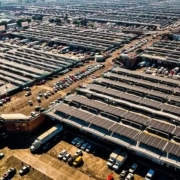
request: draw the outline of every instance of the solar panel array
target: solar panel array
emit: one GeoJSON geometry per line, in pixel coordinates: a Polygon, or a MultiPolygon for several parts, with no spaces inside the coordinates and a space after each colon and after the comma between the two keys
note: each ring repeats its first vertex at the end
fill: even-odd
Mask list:
{"type": "Polygon", "coordinates": [[[116,125],[110,128],[110,130],[118,134],[129,138],[133,140],[136,140],[136,138],[138,135],[140,131],[133,129],[125,126],[119,125],[121,124],[116,124],[116,125]]]}
{"type": "Polygon", "coordinates": [[[79,109],[76,109],[72,107],[68,106],[64,104],[62,104],[55,108],[56,110],[56,111],[67,114],[69,116],[77,118],[81,120],[105,129],[116,133],[129,138],[135,140],[135,138],[138,134],[140,131],[137,130],[123,125],[122,124],[118,124],[110,120],[100,117],[96,115],[92,115],[91,113],[86,112],[79,109]]]}
{"type": "Polygon", "coordinates": [[[134,95],[127,93],[123,93],[113,89],[109,88],[105,88],[98,85],[92,84],[88,85],[87,88],[88,88],[92,91],[99,92],[99,93],[107,95],[113,97],[119,98],[123,100],[127,100],[137,104],[146,106],[151,107],[157,109],[162,109],[160,108],[162,103],[154,100],[142,98],[142,97],[134,95]]]}
{"type": "Polygon", "coordinates": [[[151,80],[156,81],[161,84],[173,85],[174,87],[178,87],[180,86],[180,82],[176,80],[165,78],[157,76],[147,75],[149,74],[143,74],[139,72],[135,71],[131,71],[126,69],[120,68],[115,68],[111,71],[114,72],[121,74],[124,74],[128,76],[132,76],[133,75],[141,79],[147,79],[151,80]]]}
{"type": "Polygon", "coordinates": [[[89,88],[91,90],[96,92],[100,92],[102,94],[108,95],[110,96],[117,97],[121,99],[130,100],[128,101],[138,102],[141,98],[141,97],[134,95],[126,93],[128,94],[126,94],[122,92],[115,90],[107,88],[103,88],[100,86],[90,84],[86,87],[89,88]]]}
{"type": "MultiPolygon", "coordinates": [[[[171,102],[175,102],[179,103],[180,106],[180,96],[179,96],[172,95],[168,97],[169,101],[171,102]]],[[[180,89],[178,87],[178,92],[180,93],[180,89]]],[[[179,95],[180,95],[180,94],[179,94],[179,95]]]]}
{"type": "Polygon", "coordinates": [[[152,134],[147,134],[143,132],[135,139],[138,141],[149,146],[151,146],[158,149],[163,151],[165,146],[168,142],[168,141],[159,137],[151,135],[152,134]]]}
{"type": "Polygon", "coordinates": [[[166,112],[171,113],[176,115],[180,115],[180,107],[178,107],[166,104],[163,104],[162,107],[163,111],[166,112]]]}
{"type": "Polygon", "coordinates": [[[180,145],[172,142],[169,142],[165,148],[164,151],[177,156],[180,157],[180,145]]]}
{"type": "Polygon", "coordinates": [[[180,137],[180,127],[176,127],[176,131],[175,129],[174,134],[175,135],[180,137]]]}
{"type": "Polygon", "coordinates": [[[129,112],[125,114],[121,117],[123,118],[131,121],[142,125],[146,125],[147,123],[150,119],[151,118],[142,115],[131,112],[129,112]]]}
{"type": "Polygon", "coordinates": [[[117,74],[109,72],[105,74],[104,77],[111,79],[115,79],[126,82],[131,82],[136,85],[142,85],[144,87],[150,87],[148,88],[160,91],[163,91],[171,93],[175,92],[172,90],[175,88],[161,84],[156,83],[154,82],[150,82],[146,80],[140,79],[137,81],[137,78],[127,77],[129,76],[124,76],[117,74]]]}
{"type": "Polygon", "coordinates": [[[68,99],[75,102],[85,105],[89,107],[91,107],[101,111],[104,112],[120,117],[123,117],[121,116],[127,112],[127,111],[123,109],[117,108],[113,106],[107,106],[106,104],[102,103],[92,100],[90,100],[84,97],[80,96],[70,96],[68,99]]]}
{"type": "MultiPolygon", "coordinates": [[[[66,114],[68,119],[71,117],[73,117],[94,125],[105,129],[112,132],[131,139],[131,140],[138,141],[146,145],[153,147],[162,151],[168,152],[173,155],[180,156],[180,144],[178,144],[174,142],[169,142],[169,141],[158,136],[157,136],[147,133],[138,130],[115,122],[94,114],[87,112],[83,110],[72,107],[68,105],[62,104],[59,105],[55,107],[55,111],[66,114]]],[[[180,127],[175,127],[177,126],[172,125],[152,119],[151,120],[145,117],[143,119],[137,114],[130,112],[128,112],[122,117],[128,119],[132,119],[134,118],[134,121],[141,121],[142,123],[154,128],[165,132],[172,133],[173,131],[173,134],[179,136],[180,134],[180,127]],[[135,118],[138,119],[140,120],[135,120],[135,118]]],[[[75,97],[79,98],[79,95],[75,97]]]]}
{"type": "Polygon", "coordinates": [[[141,93],[147,96],[153,96],[158,98],[167,99],[168,95],[164,93],[162,93],[158,91],[147,90],[147,88],[144,88],[136,86],[129,85],[125,83],[120,82],[107,79],[103,78],[101,78],[97,80],[96,79],[95,83],[108,85],[108,86],[112,87],[116,87],[121,88],[129,92],[133,92],[132,91],[141,93]]]}
{"type": "Polygon", "coordinates": [[[163,122],[155,120],[152,120],[148,122],[147,126],[150,127],[151,127],[158,130],[169,133],[169,134],[173,134],[176,128],[176,127],[177,126],[173,125],[163,122]]]}

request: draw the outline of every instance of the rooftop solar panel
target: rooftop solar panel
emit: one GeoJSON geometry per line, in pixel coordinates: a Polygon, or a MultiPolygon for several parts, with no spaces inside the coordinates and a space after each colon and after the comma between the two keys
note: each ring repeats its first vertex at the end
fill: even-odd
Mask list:
{"type": "Polygon", "coordinates": [[[127,137],[133,140],[135,140],[136,137],[140,131],[136,130],[137,129],[133,129],[129,127],[126,127],[126,126],[119,124],[117,124],[110,128],[111,131],[123,136],[127,137]]]}
{"type": "Polygon", "coordinates": [[[164,151],[177,156],[180,157],[180,144],[172,143],[174,142],[169,142],[165,148],[164,151]]]}
{"type": "Polygon", "coordinates": [[[166,132],[170,134],[173,134],[176,127],[177,126],[173,125],[160,121],[156,120],[152,119],[154,120],[150,120],[147,125],[148,126],[161,131],[166,132]]]}
{"type": "Polygon", "coordinates": [[[125,114],[121,117],[123,118],[134,122],[140,124],[144,125],[148,123],[146,122],[148,122],[150,118],[142,115],[131,112],[129,112],[125,114]]]}
{"type": "Polygon", "coordinates": [[[163,150],[166,144],[167,144],[167,140],[163,139],[161,139],[161,138],[157,136],[157,137],[150,134],[147,134],[143,132],[136,138],[136,140],[149,146],[151,146],[160,150],[163,150]]]}
{"type": "Polygon", "coordinates": [[[163,104],[162,107],[163,111],[166,112],[174,114],[179,116],[180,114],[180,107],[173,106],[168,104],[163,104]]]}

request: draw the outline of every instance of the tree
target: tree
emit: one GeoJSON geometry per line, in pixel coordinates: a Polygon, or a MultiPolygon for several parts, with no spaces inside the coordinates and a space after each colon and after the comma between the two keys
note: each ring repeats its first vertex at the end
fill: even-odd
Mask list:
{"type": "Polygon", "coordinates": [[[28,21],[29,24],[31,21],[31,20],[32,19],[28,18],[25,20],[28,21]]]}
{"type": "Polygon", "coordinates": [[[38,20],[42,21],[43,17],[43,15],[39,15],[37,16],[37,20],[38,20]]]}
{"type": "Polygon", "coordinates": [[[68,23],[70,23],[70,20],[68,19],[65,21],[68,23]]]}
{"type": "Polygon", "coordinates": [[[49,22],[52,23],[54,22],[54,19],[50,18],[52,19],[49,19],[49,22]]]}
{"type": "Polygon", "coordinates": [[[61,19],[57,18],[55,20],[56,24],[61,24],[61,19]]]}
{"type": "Polygon", "coordinates": [[[18,19],[16,22],[19,27],[21,27],[21,25],[22,19],[18,19]]]}
{"type": "Polygon", "coordinates": [[[3,26],[7,27],[7,22],[6,21],[2,21],[0,24],[1,25],[5,25],[3,26]]]}

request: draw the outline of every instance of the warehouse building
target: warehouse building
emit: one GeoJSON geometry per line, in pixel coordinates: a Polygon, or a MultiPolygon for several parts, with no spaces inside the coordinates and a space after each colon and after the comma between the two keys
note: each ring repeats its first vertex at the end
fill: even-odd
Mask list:
{"type": "Polygon", "coordinates": [[[26,116],[22,114],[2,114],[0,115],[1,123],[5,128],[8,133],[13,133],[17,134],[22,133],[28,134],[32,132],[38,128],[44,121],[44,115],[41,114],[35,117],[32,117],[26,116]]]}
{"type": "Polygon", "coordinates": [[[52,119],[64,123],[65,126],[75,128],[86,134],[97,137],[99,139],[104,140],[112,144],[126,149],[131,151],[137,155],[142,156],[164,166],[173,168],[175,170],[180,170],[180,133],[180,98],[176,93],[180,86],[179,81],[168,79],[130,71],[126,69],[119,68],[115,68],[110,71],[112,72],[105,73],[103,77],[97,79],[92,83],[83,88],[77,88],[77,94],[68,96],[64,100],[64,102],[54,107],[44,114],[52,119]]]}

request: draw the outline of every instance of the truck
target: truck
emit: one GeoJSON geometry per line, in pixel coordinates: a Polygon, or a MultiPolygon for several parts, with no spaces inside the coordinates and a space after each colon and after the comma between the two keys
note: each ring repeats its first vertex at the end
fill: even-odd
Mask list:
{"type": "Polygon", "coordinates": [[[54,126],[44,133],[35,139],[35,140],[32,144],[30,148],[30,151],[33,152],[34,152],[40,149],[42,146],[43,145],[48,141],[58,134],[63,130],[63,126],[59,124],[55,126],[54,126]]]}
{"type": "Polygon", "coordinates": [[[108,167],[112,167],[114,164],[116,159],[121,151],[120,149],[115,149],[110,155],[109,159],[108,160],[107,165],[108,167]]]}
{"type": "Polygon", "coordinates": [[[145,180],[152,180],[153,177],[155,173],[155,171],[151,169],[149,169],[149,170],[145,177],[145,180]]]}
{"type": "Polygon", "coordinates": [[[127,159],[128,155],[126,152],[123,152],[118,155],[112,168],[116,171],[118,171],[125,161],[127,159]]]}

